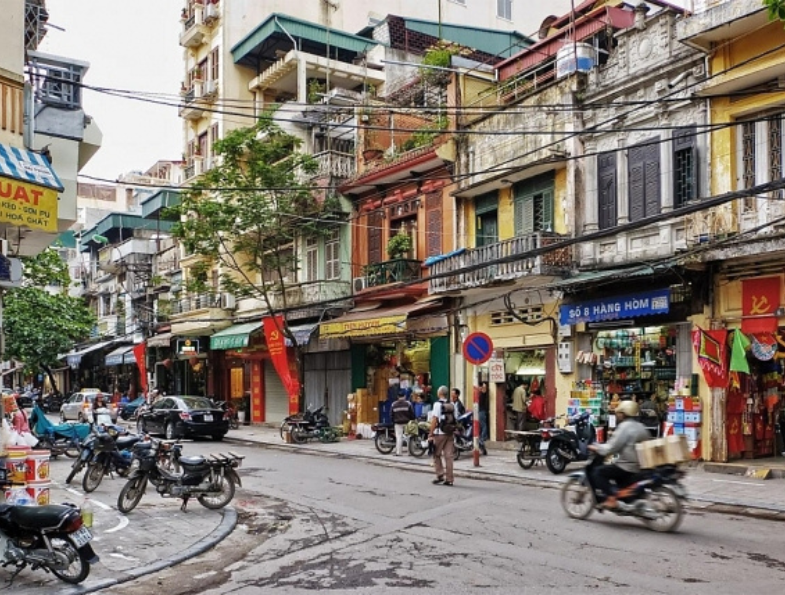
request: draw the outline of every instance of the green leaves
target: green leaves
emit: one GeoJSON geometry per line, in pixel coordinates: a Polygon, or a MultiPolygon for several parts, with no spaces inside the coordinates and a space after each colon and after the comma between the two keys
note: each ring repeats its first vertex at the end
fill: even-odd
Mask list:
{"type": "Polygon", "coordinates": [[[785,0],[763,0],[763,5],[767,7],[767,9],[769,20],[776,20],[785,21],[785,0]]]}

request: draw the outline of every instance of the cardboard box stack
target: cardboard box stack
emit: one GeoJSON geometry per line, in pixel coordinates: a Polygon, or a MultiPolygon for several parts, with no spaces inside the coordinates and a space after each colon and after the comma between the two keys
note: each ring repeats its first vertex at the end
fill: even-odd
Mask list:
{"type": "Polygon", "coordinates": [[[360,388],[354,393],[354,400],[349,402],[355,406],[357,427],[356,434],[361,435],[366,438],[372,437],[371,425],[379,423],[379,402],[377,397],[369,393],[368,389],[360,388]]]}
{"type": "Polygon", "coordinates": [[[688,461],[691,457],[691,452],[687,443],[686,437],[683,435],[673,435],[642,442],[636,445],[636,449],[641,468],[647,469],[665,465],[674,465],[688,461]]]}
{"type": "Polygon", "coordinates": [[[677,396],[670,400],[669,404],[664,433],[685,437],[690,450],[693,454],[693,458],[698,458],[700,454],[700,448],[702,417],[702,410],[699,398],[687,396],[677,396]]]}

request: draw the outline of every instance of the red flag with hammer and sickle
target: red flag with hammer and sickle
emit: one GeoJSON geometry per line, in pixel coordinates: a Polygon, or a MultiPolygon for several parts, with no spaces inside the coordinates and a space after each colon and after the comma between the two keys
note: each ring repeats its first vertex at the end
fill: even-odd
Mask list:
{"type": "Polygon", "coordinates": [[[776,312],[780,305],[780,293],[781,281],[779,277],[764,277],[762,278],[747,279],[742,281],[742,331],[746,333],[775,332],[777,328],[777,319],[776,312]]]}

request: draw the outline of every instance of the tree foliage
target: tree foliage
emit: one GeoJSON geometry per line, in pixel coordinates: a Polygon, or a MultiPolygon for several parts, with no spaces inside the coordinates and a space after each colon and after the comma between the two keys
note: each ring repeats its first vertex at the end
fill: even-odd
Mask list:
{"type": "MultiPolygon", "coordinates": [[[[301,141],[274,124],[268,111],[254,126],[233,130],[215,145],[217,165],[205,173],[182,197],[180,205],[175,209],[180,218],[172,233],[184,243],[185,251],[202,257],[201,262],[190,270],[188,289],[192,291],[205,291],[209,280],[208,272],[218,265],[222,288],[240,298],[249,297],[260,299],[272,314],[288,308],[284,286],[294,282],[299,264],[298,251],[300,242],[305,238],[318,238],[334,231],[338,210],[337,199],[319,197],[309,179],[316,173],[317,163],[312,157],[299,151],[301,141]]],[[[291,340],[297,344],[289,329],[283,329],[291,340]]]]}
{"type": "Polygon", "coordinates": [[[55,249],[49,248],[38,255],[23,260],[24,270],[22,287],[10,290],[6,294],[3,313],[5,334],[5,359],[14,359],[24,362],[29,372],[42,367],[49,375],[53,389],[57,388],[50,368],[59,366],[59,356],[71,350],[74,344],[87,338],[95,323],[95,318],[82,299],[68,296],[70,280],[66,264],[55,249]]]}
{"type": "Polygon", "coordinates": [[[785,21],[785,0],[763,0],[763,5],[767,7],[768,11],[768,15],[770,20],[776,20],[785,21]]]}

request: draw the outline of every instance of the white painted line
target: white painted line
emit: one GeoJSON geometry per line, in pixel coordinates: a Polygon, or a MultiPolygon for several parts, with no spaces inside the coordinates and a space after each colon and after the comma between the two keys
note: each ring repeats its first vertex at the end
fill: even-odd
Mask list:
{"type": "Polygon", "coordinates": [[[112,508],[111,506],[107,505],[96,499],[90,498],[83,493],[73,488],[67,487],[63,487],[64,490],[77,496],[90,499],[90,501],[104,510],[111,510],[112,508]]]}
{"type": "Polygon", "coordinates": [[[217,571],[208,571],[208,572],[197,575],[196,574],[193,578],[198,580],[204,578],[217,574],[217,571]]]}
{"type": "Polygon", "coordinates": [[[113,533],[118,531],[124,528],[129,525],[129,520],[126,516],[122,516],[118,515],[119,522],[118,525],[108,530],[104,531],[104,533],[113,533]]]}
{"type": "Polygon", "coordinates": [[[726,483],[741,485],[745,485],[761,487],[765,484],[761,483],[757,483],[740,481],[730,480],[712,479],[711,481],[715,482],[726,483]]]}
{"type": "Polygon", "coordinates": [[[118,553],[110,553],[109,556],[110,556],[118,558],[129,561],[133,561],[137,562],[140,560],[137,558],[118,553]]]}

